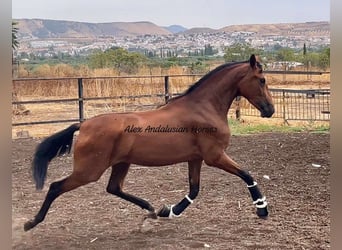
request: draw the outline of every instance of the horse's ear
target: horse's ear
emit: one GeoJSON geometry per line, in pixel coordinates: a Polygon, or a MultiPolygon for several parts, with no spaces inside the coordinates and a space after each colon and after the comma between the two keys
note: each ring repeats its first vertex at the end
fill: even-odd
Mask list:
{"type": "Polygon", "coordinates": [[[256,64],[256,58],[254,54],[252,54],[249,60],[250,64],[251,67],[254,68],[255,68],[256,64]]]}

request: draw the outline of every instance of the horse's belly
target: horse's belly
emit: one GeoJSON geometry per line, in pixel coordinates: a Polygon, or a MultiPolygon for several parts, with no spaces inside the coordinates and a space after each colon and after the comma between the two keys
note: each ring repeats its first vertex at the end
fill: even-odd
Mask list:
{"type": "Polygon", "coordinates": [[[196,145],[193,141],[191,137],[187,136],[178,135],[172,134],[167,135],[149,136],[136,138],[131,148],[128,156],[129,162],[140,165],[157,166],[174,164],[175,163],[188,161],[199,157],[199,153],[196,145]]]}

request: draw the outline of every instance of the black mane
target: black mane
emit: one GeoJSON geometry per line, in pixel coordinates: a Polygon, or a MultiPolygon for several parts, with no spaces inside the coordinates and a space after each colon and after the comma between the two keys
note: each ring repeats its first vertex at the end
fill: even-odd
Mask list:
{"type": "Polygon", "coordinates": [[[209,72],[201,78],[191,86],[183,93],[175,97],[169,99],[168,102],[169,102],[184,96],[187,95],[195,90],[199,87],[200,87],[202,83],[214,74],[223,69],[229,67],[239,64],[248,62],[250,61],[242,61],[240,62],[231,62],[223,64],[219,66],[213,70],[209,72]]]}

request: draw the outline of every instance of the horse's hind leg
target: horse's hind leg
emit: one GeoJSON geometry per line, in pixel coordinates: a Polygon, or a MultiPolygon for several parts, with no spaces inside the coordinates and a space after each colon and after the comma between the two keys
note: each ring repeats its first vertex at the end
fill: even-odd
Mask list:
{"type": "Polygon", "coordinates": [[[50,185],[49,189],[42,206],[38,213],[37,214],[33,219],[29,221],[24,224],[24,230],[27,231],[31,229],[44,220],[45,217],[53,201],[62,194],[66,192],[70,191],[88,183],[92,181],[91,180],[87,180],[83,178],[79,178],[79,175],[74,172],[71,175],[60,181],[54,182],[50,185]]]}
{"type": "Polygon", "coordinates": [[[130,194],[123,192],[122,187],[123,189],[123,183],[126,176],[128,172],[130,164],[128,163],[120,163],[112,166],[112,170],[109,182],[106,191],[123,199],[133,203],[139,206],[143,209],[147,209],[150,213],[148,217],[153,218],[157,218],[155,211],[155,209],[145,200],[130,194]]]}
{"type": "Polygon", "coordinates": [[[181,215],[181,214],[189,205],[193,203],[194,200],[197,196],[199,192],[200,178],[200,173],[202,164],[202,160],[194,160],[196,161],[192,161],[188,162],[189,176],[189,183],[190,189],[189,194],[184,197],[179,203],[170,207],[166,206],[162,206],[164,207],[159,211],[157,215],[161,217],[167,217],[171,218],[174,216],[176,217],[181,215]]]}
{"type": "Polygon", "coordinates": [[[205,161],[209,166],[213,166],[224,170],[225,171],[240,177],[246,183],[252,198],[255,205],[257,209],[257,215],[261,218],[266,218],[268,215],[267,204],[266,199],[261,193],[256,183],[251,175],[246,171],[241,169],[237,163],[224,153],[221,154],[221,155],[214,160],[205,160],[205,161]]]}

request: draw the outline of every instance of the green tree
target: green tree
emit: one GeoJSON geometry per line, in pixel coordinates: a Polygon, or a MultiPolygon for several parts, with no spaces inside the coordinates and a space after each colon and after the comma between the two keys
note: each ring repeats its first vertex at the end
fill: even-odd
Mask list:
{"type": "MultiPolygon", "coordinates": [[[[18,23],[14,21],[12,21],[12,49],[15,50],[19,47],[19,42],[17,36],[18,30],[18,26],[17,28],[18,23]]],[[[12,112],[15,114],[24,114],[28,112],[29,112],[24,105],[20,104],[17,104],[13,106],[12,112]]],[[[17,89],[13,88],[12,95],[12,101],[19,101],[18,95],[16,90],[17,89]]],[[[12,64],[14,60],[13,57],[13,52],[12,54],[12,64]]],[[[12,75],[14,74],[13,67],[12,69],[12,75]]]]}
{"type": "Polygon", "coordinates": [[[279,61],[294,61],[295,59],[295,55],[293,50],[289,48],[283,48],[279,50],[278,51],[276,55],[276,60],[279,61]]]}
{"type": "Polygon", "coordinates": [[[230,62],[247,60],[249,58],[251,54],[256,54],[260,55],[262,50],[253,48],[250,45],[246,44],[233,44],[235,45],[230,46],[225,49],[225,53],[224,58],[226,62],[230,62]]]}
{"type": "Polygon", "coordinates": [[[310,61],[309,63],[307,55],[307,50],[306,43],[304,43],[303,50],[303,64],[304,64],[306,69],[308,70],[309,66],[310,61]]]}
{"type": "Polygon", "coordinates": [[[214,53],[213,47],[209,44],[206,44],[205,47],[204,51],[204,55],[213,55],[214,53]]]}
{"type": "Polygon", "coordinates": [[[100,50],[95,50],[91,55],[89,58],[89,63],[90,67],[95,68],[104,68],[106,67],[105,62],[106,64],[105,54],[100,50]]]}
{"type": "Polygon", "coordinates": [[[18,24],[17,22],[13,21],[12,22],[12,49],[16,50],[19,46],[19,42],[17,36],[18,30],[19,30],[17,26],[18,24]]]}
{"type": "Polygon", "coordinates": [[[303,56],[305,57],[307,53],[307,50],[306,45],[304,42],[303,51],[303,56]]]}
{"type": "Polygon", "coordinates": [[[95,51],[89,58],[89,63],[90,67],[95,68],[107,68],[112,67],[118,69],[119,72],[125,72],[130,74],[136,72],[139,66],[147,62],[147,57],[142,54],[135,52],[129,52],[123,48],[113,47],[103,52],[99,50],[95,51]]]}
{"type": "Polygon", "coordinates": [[[320,69],[325,70],[329,67],[330,67],[330,48],[327,48],[323,50],[319,55],[318,61],[318,65],[320,69]]]}
{"type": "Polygon", "coordinates": [[[308,70],[312,67],[318,67],[319,65],[319,59],[320,53],[316,52],[308,52],[305,57],[303,62],[306,67],[307,71],[308,70]]]}

